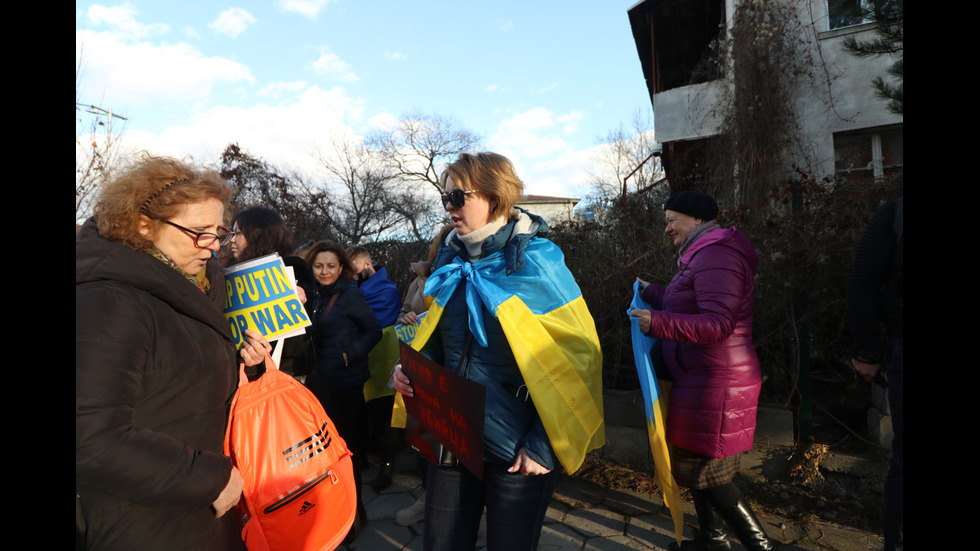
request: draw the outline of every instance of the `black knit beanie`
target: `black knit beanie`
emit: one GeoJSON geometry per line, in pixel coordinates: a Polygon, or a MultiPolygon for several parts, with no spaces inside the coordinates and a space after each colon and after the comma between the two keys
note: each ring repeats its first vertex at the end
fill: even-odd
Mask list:
{"type": "Polygon", "coordinates": [[[664,210],[671,210],[691,216],[706,221],[714,220],[718,216],[719,208],[715,200],[709,195],[695,191],[682,191],[672,196],[664,202],[663,206],[664,210]]]}

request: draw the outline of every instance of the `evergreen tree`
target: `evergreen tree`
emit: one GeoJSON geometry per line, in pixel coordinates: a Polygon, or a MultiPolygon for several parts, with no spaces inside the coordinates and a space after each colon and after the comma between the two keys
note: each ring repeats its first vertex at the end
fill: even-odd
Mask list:
{"type": "Polygon", "coordinates": [[[844,44],[845,49],[855,55],[862,57],[878,55],[897,55],[897,59],[889,68],[887,72],[897,83],[889,83],[881,76],[875,77],[872,82],[878,96],[887,101],[890,110],[899,115],[903,114],[903,47],[904,43],[903,26],[903,0],[872,0],[855,9],[862,10],[861,15],[863,19],[877,23],[875,40],[860,41],[852,36],[845,39],[844,44]]]}

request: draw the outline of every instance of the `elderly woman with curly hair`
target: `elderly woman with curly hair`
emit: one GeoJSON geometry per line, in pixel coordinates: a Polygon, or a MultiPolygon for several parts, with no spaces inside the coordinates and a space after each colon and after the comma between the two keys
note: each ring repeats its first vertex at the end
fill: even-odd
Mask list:
{"type": "Polygon", "coordinates": [[[243,549],[238,527],[227,511],[238,502],[243,486],[242,477],[222,451],[229,405],[238,383],[237,367],[240,360],[251,366],[262,363],[270,346],[259,334],[249,331],[239,360],[223,309],[224,283],[215,253],[232,235],[223,225],[230,187],[216,172],[196,169],[173,159],[146,157],[120,173],[103,187],[93,216],[76,235],[76,547],[88,549],[243,549]]]}

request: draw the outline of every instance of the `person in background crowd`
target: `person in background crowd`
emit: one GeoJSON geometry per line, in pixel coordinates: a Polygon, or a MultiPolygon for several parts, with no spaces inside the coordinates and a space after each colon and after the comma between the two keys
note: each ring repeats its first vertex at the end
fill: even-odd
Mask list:
{"type": "Polygon", "coordinates": [[[369,484],[376,493],[390,486],[394,472],[394,462],[401,439],[401,433],[391,427],[390,423],[394,394],[387,385],[391,375],[391,368],[398,361],[399,353],[394,327],[399,312],[402,307],[402,299],[396,285],[389,280],[386,268],[375,269],[370,253],[363,247],[348,247],[348,254],[357,276],[359,287],[383,329],[382,342],[370,353],[369,364],[372,379],[365,388],[368,412],[368,434],[366,438],[368,448],[378,453],[380,460],[379,472],[369,484]]]}
{"type": "Polygon", "coordinates": [[[375,269],[369,252],[362,247],[350,247],[348,252],[359,286],[369,305],[376,314],[382,327],[387,327],[395,324],[402,305],[401,295],[396,286],[388,277],[386,268],[375,269]]]}
{"type": "Polygon", "coordinates": [[[759,259],[749,239],[736,228],[722,228],[716,220],[719,210],[713,197],[694,191],[681,191],[664,202],[667,237],[678,250],[678,270],[666,288],[640,280],[641,296],[654,310],[634,309],[629,314],[638,318],[640,330],[659,341],[651,352],[653,365],[665,367],[674,380],[667,401],[666,435],[669,443],[673,475],[680,485],[691,489],[700,528],[698,538],[669,546],[673,550],[727,550],[731,548],[719,516],[731,527],[743,545],[751,551],[776,549],[777,544],[769,538],[733,480],[740,464],[740,453],[752,448],[762,373],[752,340],[752,322],[754,302],[754,279],[759,259]]]}
{"type": "Polygon", "coordinates": [[[856,250],[847,288],[849,322],[855,341],[852,365],[866,381],[876,380],[880,371],[886,372],[889,405],[893,429],[892,456],[884,490],[885,514],[885,550],[901,550],[904,546],[903,512],[904,414],[903,389],[904,385],[903,344],[903,198],[885,202],[877,211],[863,233],[856,250]]]}
{"type": "Polygon", "coordinates": [[[233,235],[224,225],[225,208],[231,192],[227,183],[214,171],[200,170],[173,159],[147,156],[119,173],[102,187],[93,218],[85,222],[76,237],[76,549],[175,549],[244,550],[239,528],[228,510],[238,502],[243,488],[243,478],[222,450],[230,401],[237,387],[239,360],[252,367],[262,363],[271,348],[260,334],[247,330],[240,360],[223,309],[225,297],[224,281],[215,254],[233,235]]]}
{"type": "Polygon", "coordinates": [[[311,248],[315,241],[308,240],[296,247],[292,254],[295,256],[305,259],[308,252],[310,248],[311,248]]]}
{"type": "MultiPolygon", "coordinates": [[[[293,255],[292,235],[282,217],[275,211],[263,206],[252,206],[238,212],[232,219],[233,233],[230,250],[224,263],[227,267],[256,258],[271,254],[278,253],[286,266],[291,267],[297,283],[296,292],[306,311],[308,316],[312,314],[312,302],[307,299],[316,293],[316,280],[311,269],[301,257],[293,255]]],[[[311,368],[311,341],[306,334],[285,339],[279,365],[281,370],[303,380],[311,368]]]]}
{"type": "Polygon", "coordinates": [[[444,240],[447,233],[453,228],[453,224],[447,224],[441,228],[429,246],[426,260],[422,261],[412,262],[410,267],[412,272],[415,276],[411,282],[404,297],[402,309],[399,313],[397,323],[410,325],[418,322],[419,316],[428,310],[428,304],[432,299],[426,299],[423,291],[425,283],[432,270],[431,266],[435,258],[440,243],[444,240]]]}
{"type": "Polygon", "coordinates": [[[366,409],[363,386],[370,376],[368,365],[368,353],[381,339],[382,331],[377,319],[365,300],[364,296],[353,281],[354,274],[352,265],[343,246],[334,242],[320,241],[313,244],[307,253],[306,261],[311,267],[318,282],[318,288],[313,300],[313,341],[316,354],[316,364],[307,380],[307,385],[320,401],[353,455],[355,481],[357,488],[357,514],[347,541],[352,541],[367,521],[361,494],[361,471],[366,465],[365,451],[366,409]]]}
{"type": "MultiPolygon", "coordinates": [[[[493,153],[463,154],[440,175],[445,191],[442,201],[455,226],[440,245],[425,290],[434,299],[412,345],[437,363],[485,387],[483,479],[479,479],[464,466],[428,466],[423,547],[426,551],[474,550],[485,507],[487,550],[535,550],[555,485],[559,460],[570,473],[579,468],[587,451],[604,444],[604,428],[601,411],[601,354],[594,324],[559,248],[542,236],[548,228],[542,219],[515,206],[524,188],[508,158],[493,153]],[[550,314],[563,311],[562,323],[555,323],[550,314]]],[[[411,397],[415,392],[407,375],[396,364],[393,379],[400,394],[411,397]]]]}

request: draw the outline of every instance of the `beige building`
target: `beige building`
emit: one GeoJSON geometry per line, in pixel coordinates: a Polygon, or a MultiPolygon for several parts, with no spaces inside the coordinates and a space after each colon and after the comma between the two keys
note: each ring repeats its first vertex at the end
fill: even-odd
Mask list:
{"type": "Polygon", "coordinates": [[[526,195],[521,197],[518,206],[527,210],[544,218],[549,225],[555,225],[561,222],[573,220],[573,210],[581,199],[573,198],[556,197],[537,195],[526,195]]]}

